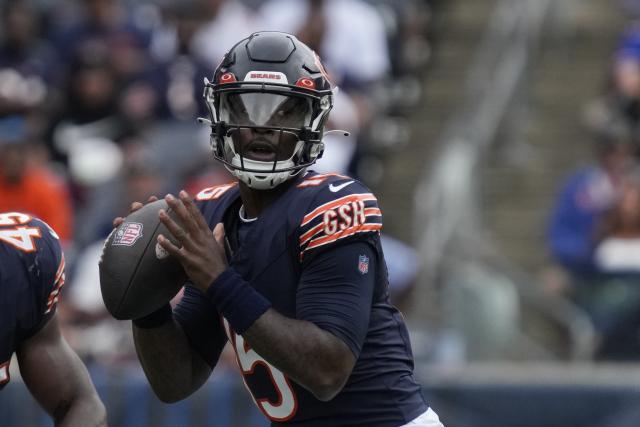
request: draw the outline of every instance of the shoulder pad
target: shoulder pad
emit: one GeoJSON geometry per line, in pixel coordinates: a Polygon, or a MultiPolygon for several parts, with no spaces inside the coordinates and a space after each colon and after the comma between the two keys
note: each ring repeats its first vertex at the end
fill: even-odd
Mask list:
{"type": "Polygon", "coordinates": [[[308,184],[305,188],[315,187],[315,195],[302,220],[299,227],[299,233],[300,261],[309,252],[320,247],[325,247],[348,238],[366,233],[373,233],[378,234],[382,227],[382,215],[376,198],[369,189],[357,180],[342,175],[320,176],[316,175],[298,185],[299,186],[307,181],[315,180],[314,184],[308,184]]]}

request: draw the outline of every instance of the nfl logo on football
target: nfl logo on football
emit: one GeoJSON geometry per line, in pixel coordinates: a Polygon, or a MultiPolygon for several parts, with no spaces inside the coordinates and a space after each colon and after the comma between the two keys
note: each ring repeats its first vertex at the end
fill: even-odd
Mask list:
{"type": "Polygon", "coordinates": [[[364,275],[368,272],[369,266],[369,259],[368,257],[364,255],[360,255],[359,257],[358,268],[359,272],[364,275]]]}
{"type": "Polygon", "coordinates": [[[138,239],[142,237],[142,233],[143,225],[140,223],[133,222],[129,223],[125,223],[117,230],[115,235],[113,241],[112,245],[133,246],[138,239]]]}

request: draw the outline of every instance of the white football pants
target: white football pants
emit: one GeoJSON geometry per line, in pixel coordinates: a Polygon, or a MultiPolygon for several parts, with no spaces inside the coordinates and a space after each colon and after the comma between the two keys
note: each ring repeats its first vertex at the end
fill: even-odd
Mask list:
{"type": "Polygon", "coordinates": [[[440,421],[438,415],[430,408],[428,408],[427,411],[408,423],[399,427],[444,427],[440,421]]]}

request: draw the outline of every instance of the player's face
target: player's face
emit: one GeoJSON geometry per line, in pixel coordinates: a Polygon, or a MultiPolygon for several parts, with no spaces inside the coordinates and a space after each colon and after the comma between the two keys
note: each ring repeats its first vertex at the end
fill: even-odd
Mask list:
{"type": "Polygon", "coordinates": [[[236,149],[242,156],[255,160],[268,162],[285,160],[290,158],[298,141],[297,135],[291,130],[283,129],[299,129],[310,124],[311,108],[309,100],[303,98],[286,96],[267,93],[244,93],[240,94],[231,94],[223,97],[221,103],[223,118],[229,125],[266,127],[264,129],[246,128],[232,129],[231,133],[236,149]]]}

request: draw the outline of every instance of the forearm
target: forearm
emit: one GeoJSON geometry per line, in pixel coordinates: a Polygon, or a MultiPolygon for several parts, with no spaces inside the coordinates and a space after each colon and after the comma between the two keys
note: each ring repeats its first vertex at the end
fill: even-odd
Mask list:
{"type": "Polygon", "coordinates": [[[58,384],[64,382],[68,385],[60,388],[57,393],[58,397],[57,405],[53,409],[51,414],[57,427],[101,427],[107,425],[106,411],[92,384],[87,371],[77,355],[68,348],[68,366],[61,369],[58,384]]]}
{"type": "Polygon", "coordinates": [[[347,345],[339,338],[308,321],[285,317],[272,308],[267,300],[238,275],[234,270],[228,268],[206,291],[206,295],[226,320],[234,332],[242,336],[246,342],[263,358],[282,372],[307,389],[320,400],[329,400],[339,392],[346,382],[355,363],[355,357],[347,345]]]}
{"type": "Polygon", "coordinates": [[[198,389],[206,380],[212,370],[191,347],[186,335],[175,319],[171,318],[169,321],[157,327],[145,329],[133,325],[133,335],[137,354],[144,371],[154,391],[163,402],[175,402],[188,396],[198,389]]]}
{"type": "Polygon", "coordinates": [[[17,356],[21,374],[27,386],[35,398],[52,417],[56,426],[72,427],[99,426],[106,426],[106,411],[92,383],[88,373],[82,362],[60,335],[56,316],[39,332],[21,345],[17,351],[17,356]]]}
{"type": "Polygon", "coordinates": [[[104,406],[95,393],[83,395],[74,400],[68,407],[62,407],[57,411],[53,415],[56,427],[100,427],[107,426],[107,420],[106,411],[104,406]]]}
{"type": "Polygon", "coordinates": [[[249,328],[243,333],[244,340],[259,354],[266,360],[313,394],[320,400],[330,400],[342,389],[348,378],[355,363],[355,358],[347,346],[340,339],[310,322],[285,317],[273,309],[269,309],[249,328]]]}

